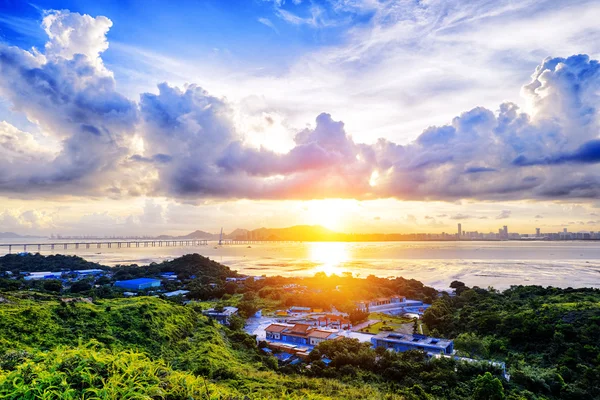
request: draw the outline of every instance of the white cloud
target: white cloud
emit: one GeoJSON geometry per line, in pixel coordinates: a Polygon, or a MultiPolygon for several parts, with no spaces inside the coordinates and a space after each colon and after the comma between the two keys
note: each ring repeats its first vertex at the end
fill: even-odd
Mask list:
{"type": "Polygon", "coordinates": [[[106,35],[112,25],[112,21],[104,16],[99,16],[94,18],[86,14],[82,15],[64,10],[52,10],[47,12],[42,21],[42,25],[49,39],[45,46],[45,55],[48,57],[62,57],[67,59],[71,59],[77,54],[81,54],[87,56],[92,63],[99,67],[103,66],[100,57],[100,53],[104,52],[109,46],[106,35]]]}
{"type": "MultiPolygon", "coordinates": [[[[60,152],[41,169],[26,168],[11,142],[28,140],[26,133],[12,134],[2,144],[13,174],[2,178],[0,189],[13,192],[70,193],[86,196],[170,196],[193,203],[213,198],[298,199],[341,197],[368,199],[393,197],[406,200],[594,198],[600,194],[600,177],[593,166],[600,161],[600,144],[593,141],[598,128],[597,108],[600,79],[598,63],[585,56],[545,59],[522,92],[532,112],[526,114],[514,103],[502,102],[498,110],[484,106],[472,107],[424,130],[410,128],[413,140],[401,145],[390,138],[404,135],[392,126],[372,121],[398,118],[398,112],[416,114],[411,124],[422,123],[412,104],[424,98],[426,106],[442,113],[462,104],[459,100],[448,107],[445,94],[475,88],[485,106],[495,94],[493,88],[506,80],[505,63],[490,63],[490,53],[483,55],[465,45],[482,22],[518,21],[533,3],[472,3],[431,1],[417,5],[337,3],[340,8],[370,7],[376,14],[368,26],[350,30],[347,43],[325,49],[303,58],[282,78],[256,77],[240,81],[241,88],[250,92],[234,101],[212,94],[197,85],[159,84],[158,94],[142,93],[138,104],[118,93],[113,75],[104,69],[100,55],[107,47],[106,36],[111,20],[63,11],[49,13],[43,21],[50,38],[44,54],[0,46],[0,94],[62,144],[60,152]],[[293,132],[295,139],[273,151],[273,144],[253,141],[260,130],[267,130],[276,125],[278,134],[293,132]],[[292,129],[295,112],[302,117],[316,108],[344,110],[334,114],[319,112],[314,126],[305,126],[314,116],[302,121],[304,128],[292,129]],[[298,101],[308,105],[298,112],[293,110],[298,101]],[[377,185],[368,184],[376,174],[377,185]],[[379,135],[383,125],[386,135],[379,135]]],[[[553,20],[546,9],[535,6],[532,17],[553,20]]]]}

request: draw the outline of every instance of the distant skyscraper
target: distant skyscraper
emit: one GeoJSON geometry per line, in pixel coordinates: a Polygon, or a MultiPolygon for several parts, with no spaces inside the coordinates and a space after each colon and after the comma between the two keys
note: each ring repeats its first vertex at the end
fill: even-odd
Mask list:
{"type": "Polygon", "coordinates": [[[536,236],[539,237],[540,235],[540,228],[536,228],[536,236]]]}
{"type": "Polygon", "coordinates": [[[458,238],[460,238],[462,234],[461,225],[461,223],[458,223],[458,238]]]}
{"type": "Polygon", "coordinates": [[[505,237],[508,237],[508,230],[507,226],[503,226],[503,232],[505,237]]]}
{"type": "Polygon", "coordinates": [[[564,228],[563,230],[563,234],[564,232],[566,235],[567,231],[567,228],[564,228]]]}

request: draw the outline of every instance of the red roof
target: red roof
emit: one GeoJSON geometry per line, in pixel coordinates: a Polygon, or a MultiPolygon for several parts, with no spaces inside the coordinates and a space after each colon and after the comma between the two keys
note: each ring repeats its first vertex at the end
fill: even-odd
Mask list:
{"type": "Polygon", "coordinates": [[[325,339],[332,335],[334,333],[333,332],[318,330],[314,329],[316,330],[312,330],[308,335],[309,337],[313,337],[318,338],[325,339]]]}
{"type": "Polygon", "coordinates": [[[279,333],[288,328],[288,326],[277,324],[271,324],[264,330],[266,331],[279,333]]]}
{"type": "Polygon", "coordinates": [[[306,333],[309,329],[312,326],[305,324],[295,324],[294,326],[290,328],[290,332],[295,333],[306,334],[306,333]]]}

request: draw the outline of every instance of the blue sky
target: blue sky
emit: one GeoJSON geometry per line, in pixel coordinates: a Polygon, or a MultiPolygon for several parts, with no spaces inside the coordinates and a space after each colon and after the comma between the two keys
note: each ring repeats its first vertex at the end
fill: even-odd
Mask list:
{"type": "Polygon", "coordinates": [[[463,220],[477,230],[495,230],[495,219],[508,219],[523,230],[537,226],[554,231],[566,225],[591,230],[600,228],[595,212],[600,191],[598,127],[600,32],[597,22],[600,6],[596,1],[323,0],[185,1],[48,1],[26,2],[0,0],[0,171],[0,226],[5,230],[80,233],[92,225],[97,232],[132,233],[154,228],[176,233],[198,228],[194,221],[205,221],[205,230],[218,230],[224,219],[243,226],[280,226],[327,221],[330,227],[359,231],[450,231],[457,220],[463,220]]]}
{"type": "MultiPolygon", "coordinates": [[[[44,10],[55,9],[65,9],[83,14],[102,15],[112,20],[114,24],[108,35],[109,41],[115,44],[119,43],[171,56],[186,54],[191,58],[213,57],[216,51],[226,52],[223,62],[233,59],[247,66],[263,67],[268,66],[275,72],[279,71],[300,54],[322,46],[335,45],[345,40],[343,34],[350,27],[368,23],[373,12],[335,11],[329,2],[307,2],[296,4],[292,1],[279,5],[260,0],[240,1],[195,1],[185,0],[174,3],[162,1],[48,1],[24,2],[3,1],[2,40],[8,43],[26,47],[32,46],[43,47],[46,37],[40,25],[44,10]],[[282,19],[280,12],[289,13],[300,19],[312,19],[314,9],[319,9],[322,14],[314,22],[290,23],[282,19]]],[[[103,55],[107,65],[125,62],[123,54],[109,50],[103,55]]]]}

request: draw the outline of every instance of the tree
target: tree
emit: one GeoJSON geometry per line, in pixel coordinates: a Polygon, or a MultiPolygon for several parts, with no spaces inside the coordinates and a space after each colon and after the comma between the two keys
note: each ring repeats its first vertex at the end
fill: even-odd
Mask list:
{"type": "Polygon", "coordinates": [[[459,296],[465,291],[469,289],[464,283],[460,281],[455,280],[451,282],[450,287],[451,288],[455,289],[456,294],[459,296]]]}
{"type": "Polygon", "coordinates": [[[44,281],[43,286],[44,290],[55,292],[60,292],[62,289],[62,285],[61,281],[57,280],[48,280],[44,281]]]}
{"type": "Polygon", "coordinates": [[[361,309],[355,309],[350,312],[348,317],[352,324],[355,325],[366,320],[368,318],[369,314],[368,312],[360,310],[361,309]]]}
{"type": "Polygon", "coordinates": [[[70,290],[73,293],[79,293],[85,291],[90,290],[92,286],[89,282],[83,281],[77,281],[72,284],[70,290]]]}
{"type": "Polygon", "coordinates": [[[483,375],[479,375],[474,381],[475,386],[473,394],[474,399],[479,400],[502,400],[505,398],[504,389],[501,382],[498,378],[493,377],[490,372],[487,372],[483,375]]]}
{"type": "Polygon", "coordinates": [[[462,351],[469,357],[481,356],[482,357],[488,357],[489,353],[485,341],[472,332],[465,332],[467,333],[462,333],[454,340],[455,348],[458,350],[462,351]]]}

